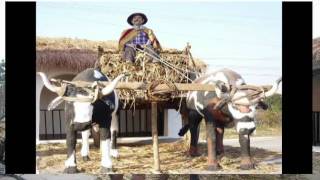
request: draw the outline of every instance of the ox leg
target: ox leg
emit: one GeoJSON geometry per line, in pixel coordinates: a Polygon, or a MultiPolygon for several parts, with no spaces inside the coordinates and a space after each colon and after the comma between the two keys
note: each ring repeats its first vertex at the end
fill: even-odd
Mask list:
{"type": "Polygon", "coordinates": [[[116,113],[115,112],[112,114],[111,129],[111,152],[110,152],[112,157],[117,158],[119,157],[119,155],[117,147],[117,143],[118,127],[118,118],[116,113]]]}
{"type": "Polygon", "coordinates": [[[110,129],[110,125],[108,128],[104,127],[100,127],[100,142],[101,160],[101,173],[107,173],[112,171],[112,161],[110,155],[110,135],[111,137],[110,129]]]}
{"type": "Polygon", "coordinates": [[[74,131],[72,127],[68,128],[66,128],[66,135],[67,153],[67,159],[65,162],[65,166],[64,173],[77,173],[78,171],[76,167],[76,141],[77,131],[74,131]]]}
{"type": "Polygon", "coordinates": [[[91,134],[93,139],[94,145],[96,148],[100,148],[100,135],[99,124],[95,123],[94,125],[93,123],[91,130],[91,134]]]}
{"type": "Polygon", "coordinates": [[[255,166],[251,158],[250,149],[250,135],[251,133],[246,132],[248,131],[244,131],[244,132],[240,130],[239,137],[239,141],[241,149],[241,163],[240,168],[244,170],[253,169],[254,169],[255,166]]]}
{"type": "Polygon", "coordinates": [[[90,129],[82,131],[82,142],[81,155],[84,161],[88,161],[90,160],[89,155],[89,143],[90,129]]]}
{"type": "Polygon", "coordinates": [[[224,155],[223,137],[224,133],[224,127],[217,127],[216,130],[216,148],[218,159],[221,160],[224,155]]]}
{"type": "Polygon", "coordinates": [[[189,114],[189,123],[191,138],[190,144],[189,155],[193,157],[198,156],[200,156],[200,154],[197,147],[199,136],[199,125],[201,121],[202,118],[200,114],[195,111],[190,111],[189,114]]]}
{"type": "Polygon", "coordinates": [[[205,109],[204,112],[206,123],[207,144],[208,150],[208,170],[214,171],[217,170],[221,169],[221,167],[217,160],[216,145],[216,133],[215,128],[216,130],[216,125],[212,116],[209,110],[205,109]]]}

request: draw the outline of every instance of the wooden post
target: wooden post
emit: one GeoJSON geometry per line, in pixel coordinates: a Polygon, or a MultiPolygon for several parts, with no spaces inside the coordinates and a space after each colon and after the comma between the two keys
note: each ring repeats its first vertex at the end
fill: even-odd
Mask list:
{"type": "Polygon", "coordinates": [[[151,106],[152,128],[153,148],[154,162],[154,172],[156,173],[160,173],[160,167],[159,152],[158,139],[157,122],[157,102],[151,102],[151,106]]]}

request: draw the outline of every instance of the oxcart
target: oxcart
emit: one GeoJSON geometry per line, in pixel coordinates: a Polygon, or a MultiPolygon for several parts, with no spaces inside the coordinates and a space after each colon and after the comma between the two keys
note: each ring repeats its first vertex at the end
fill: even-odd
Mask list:
{"type": "MultiPolygon", "coordinates": [[[[181,104],[182,100],[186,98],[186,92],[191,91],[202,91],[211,92],[216,90],[215,85],[213,84],[193,84],[191,77],[192,75],[199,76],[199,72],[196,71],[195,63],[190,52],[190,50],[187,45],[185,56],[189,59],[184,61],[185,67],[185,71],[160,57],[151,56],[152,58],[156,58],[159,62],[153,65],[155,71],[158,66],[165,66],[175,71],[164,71],[164,76],[168,77],[168,74],[173,73],[172,77],[176,78],[178,82],[170,81],[170,78],[164,79],[154,76],[148,76],[148,62],[147,54],[140,54],[140,60],[138,56],[136,65],[122,63],[120,68],[121,73],[126,73],[127,77],[132,77],[126,79],[125,82],[119,82],[115,88],[120,91],[120,99],[124,100],[126,104],[131,103],[130,108],[141,105],[149,104],[151,106],[152,120],[152,136],[153,142],[154,172],[160,172],[159,149],[158,141],[157,122],[158,105],[170,101],[172,102],[164,105],[172,104],[179,109],[181,104]],[[128,92],[133,92],[133,96],[128,95],[128,92]],[[139,81],[130,81],[133,79],[137,79],[139,81]],[[136,68],[135,70],[131,67],[138,68],[138,73],[136,68]],[[126,97],[135,97],[130,99],[126,97]]],[[[110,83],[104,82],[96,82],[92,83],[80,81],[72,81],[56,80],[52,79],[51,81],[61,88],[60,96],[63,96],[65,91],[69,85],[85,89],[91,93],[90,98],[85,97],[79,98],[67,97],[63,97],[64,100],[69,101],[93,101],[99,97],[99,90],[108,85],[110,83]]],[[[100,59],[98,64],[103,72],[113,79],[118,73],[114,71],[114,68],[118,66],[114,60],[121,55],[110,52],[105,52],[100,49],[100,59]]],[[[243,89],[260,89],[260,93],[267,91],[272,87],[270,86],[263,86],[258,88],[254,86],[245,85],[240,88],[243,89]]]]}

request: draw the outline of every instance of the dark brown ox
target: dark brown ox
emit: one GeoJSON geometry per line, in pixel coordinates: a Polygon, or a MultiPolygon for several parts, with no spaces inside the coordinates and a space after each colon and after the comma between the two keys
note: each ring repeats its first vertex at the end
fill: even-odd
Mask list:
{"type": "Polygon", "coordinates": [[[250,169],[254,168],[254,164],[251,158],[250,149],[250,136],[255,130],[255,114],[257,106],[263,105],[262,100],[267,97],[272,96],[277,91],[281,78],[275,82],[271,88],[252,86],[246,85],[240,74],[228,69],[224,69],[208,74],[195,80],[194,83],[203,84],[215,84],[215,91],[189,91],[186,102],[187,107],[184,116],[188,119],[188,124],[180,130],[179,135],[183,135],[189,128],[191,133],[191,140],[189,153],[193,156],[198,155],[197,147],[199,132],[199,123],[204,117],[206,124],[206,128],[208,152],[208,170],[216,170],[220,169],[219,160],[224,153],[223,144],[224,127],[235,127],[239,135],[239,140],[241,148],[241,156],[242,158],[240,168],[243,169],[250,169]]]}

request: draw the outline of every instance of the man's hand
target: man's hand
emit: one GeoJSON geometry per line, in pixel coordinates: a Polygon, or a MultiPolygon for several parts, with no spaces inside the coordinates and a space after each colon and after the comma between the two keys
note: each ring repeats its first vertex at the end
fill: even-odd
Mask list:
{"type": "Polygon", "coordinates": [[[143,50],[144,49],[141,45],[137,44],[136,47],[138,49],[143,50]]]}

